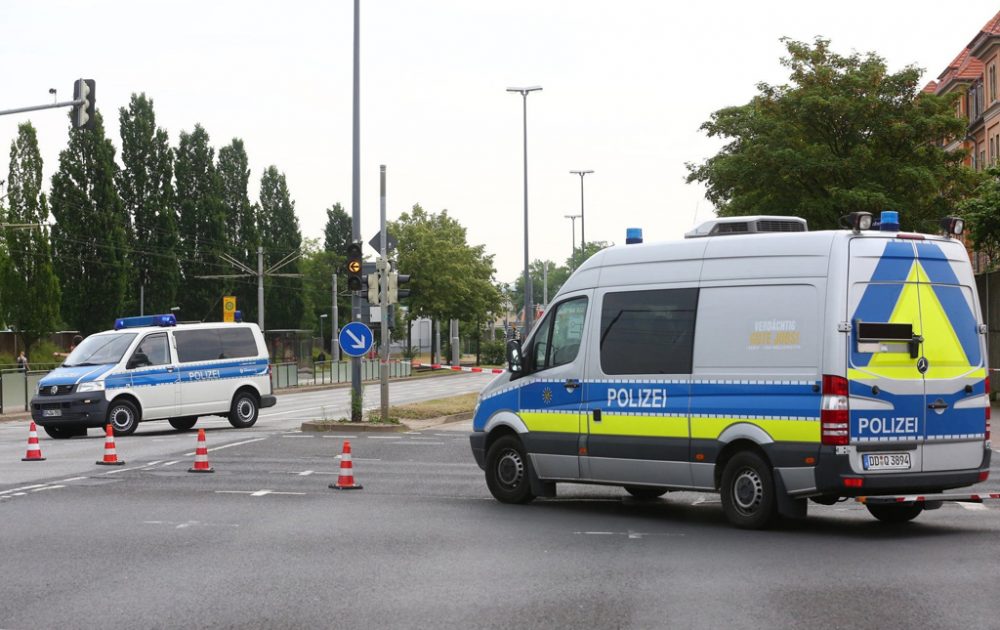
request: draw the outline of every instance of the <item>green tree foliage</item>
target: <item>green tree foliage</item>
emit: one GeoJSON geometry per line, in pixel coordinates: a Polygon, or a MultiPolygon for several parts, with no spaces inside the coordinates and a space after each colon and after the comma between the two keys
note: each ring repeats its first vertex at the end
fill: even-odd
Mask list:
{"type": "Polygon", "coordinates": [[[689,164],[688,182],[700,182],[708,188],[706,194],[721,216],[768,214],[801,216],[809,221],[811,230],[837,228],[840,216],[853,211],[901,210],[908,229],[934,230],[938,219],[952,211],[956,203],[974,187],[975,173],[962,167],[963,152],[947,152],[937,143],[943,138],[963,136],[966,124],[954,115],[954,95],[920,94],[921,69],[910,65],[893,74],[876,53],[841,55],[831,52],[829,41],[818,37],[812,45],[783,38],[789,55],[780,62],[791,71],[789,85],[758,84],[759,93],[749,103],[717,110],[701,128],[710,136],[729,140],[716,155],[699,165],[689,164]]]}
{"type": "Polygon", "coordinates": [[[222,265],[219,255],[227,250],[226,210],[222,194],[222,182],[215,165],[214,151],[209,144],[209,135],[199,124],[191,133],[181,132],[175,163],[176,194],[179,213],[181,268],[184,289],[180,293],[181,318],[189,320],[221,320],[221,298],[235,282],[231,280],[203,279],[198,276],[234,273],[231,267],[222,265]]]}
{"type": "Polygon", "coordinates": [[[52,230],[53,258],[61,289],[62,316],[66,324],[87,334],[107,329],[122,312],[128,276],[125,257],[127,216],[115,185],[117,167],[114,160],[115,149],[105,134],[102,114],[96,112],[94,129],[70,129],[68,147],[60,153],[60,165],[52,180],[50,202],[52,214],[56,222],[52,230]]]}
{"type": "MultiPolygon", "coordinates": [[[[577,248],[566,261],[565,265],[556,265],[549,260],[548,277],[548,294],[550,303],[558,291],[570,276],[574,270],[595,253],[610,246],[606,241],[592,241],[587,243],[581,248],[577,248]]],[[[543,261],[535,259],[529,266],[529,272],[532,282],[532,299],[536,306],[542,304],[544,293],[543,261]]],[[[522,272],[515,281],[510,297],[514,311],[519,312],[523,309],[524,301],[524,277],[522,272]]]]}
{"type": "Polygon", "coordinates": [[[139,312],[139,287],[144,287],[144,312],[166,312],[175,304],[180,277],[177,256],[179,238],[173,186],[173,151],[170,147],[167,132],[156,125],[153,101],[144,94],[132,94],[128,108],[120,108],[119,113],[123,168],[117,175],[118,188],[131,228],[129,235],[130,245],[128,258],[130,275],[127,303],[129,312],[139,312]]]}
{"type": "Polygon", "coordinates": [[[974,195],[960,204],[960,212],[967,221],[970,235],[976,250],[984,253],[993,267],[1000,258],[1000,167],[995,166],[987,169],[985,179],[976,190],[974,195]]]}
{"type": "MultiPolygon", "coordinates": [[[[234,138],[230,144],[220,149],[218,156],[218,170],[222,187],[222,198],[229,228],[228,233],[230,240],[229,253],[238,260],[252,269],[257,269],[257,249],[261,242],[258,229],[259,207],[249,201],[248,192],[250,172],[248,158],[242,139],[234,138]]],[[[234,293],[237,298],[237,306],[242,312],[246,321],[255,321],[257,308],[256,295],[257,291],[255,278],[233,280],[234,293]]]]}
{"type": "MultiPolygon", "coordinates": [[[[267,168],[262,176],[259,200],[260,204],[260,231],[267,244],[265,255],[265,268],[275,265],[287,256],[298,254],[302,244],[301,233],[284,174],[272,165],[267,168]]],[[[265,279],[265,322],[268,329],[299,328],[302,323],[304,311],[302,284],[301,277],[278,277],[265,279]]],[[[280,274],[298,274],[300,261],[295,260],[276,271],[280,274]]]]}
{"type": "Polygon", "coordinates": [[[346,288],[346,276],[343,272],[344,254],[325,250],[316,239],[306,239],[303,245],[303,254],[300,267],[304,291],[304,307],[305,319],[303,326],[313,330],[319,335],[319,319],[322,314],[328,315],[322,329],[325,338],[324,347],[328,353],[330,348],[329,341],[331,332],[332,310],[332,273],[338,272],[338,306],[341,325],[350,321],[351,297],[346,288]]]}
{"type": "Polygon", "coordinates": [[[42,224],[47,222],[49,212],[46,197],[42,190],[42,163],[35,130],[31,123],[23,123],[18,126],[18,137],[11,143],[7,197],[8,207],[0,216],[0,221],[12,225],[20,224],[25,227],[6,227],[2,232],[7,250],[5,259],[0,267],[0,292],[4,317],[20,334],[24,347],[30,347],[42,336],[55,330],[59,322],[60,291],[59,283],[54,271],[47,229],[42,224]]]}
{"type": "Polygon", "coordinates": [[[467,242],[466,229],[445,211],[438,214],[428,213],[416,204],[410,213],[404,213],[389,228],[399,242],[398,261],[399,272],[413,276],[408,286],[414,293],[408,300],[411,315],[441,320],[454,319],[473,321],[486,318],[489,313],[498,312],[500,307],[500,296],[493,281],[493,256],[486,254],[484,245],[471,246],[467,242]]]}
{"type": "Polygon", "coordinates": [[[324,248],[341,256],[345,256],[347,246],[351,242],[352,228],[352,218],[338,201],[331,207],[326,210],[327,220],[324,230],[324,248]]]}

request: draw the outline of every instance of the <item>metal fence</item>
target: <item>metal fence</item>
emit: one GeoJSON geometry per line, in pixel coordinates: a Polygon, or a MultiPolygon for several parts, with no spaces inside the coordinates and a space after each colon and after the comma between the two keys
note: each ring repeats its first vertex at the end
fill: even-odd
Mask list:
{"type": "MultiPolygon", "coordinates": [[[[351,382],[350,361],[322,361],[303,366],[295,363],[277,363],[271,365],[271,381],[273,390],[308,386],[347,383],[351,382]]],[[[50,370],[33,370],[26,372],[12,367],[11,369],[0,369],[0,413],[14,413],[28,411],[31,398],[35,395],[38,383],[50,370]]],[[[407,377],[411,375],[411,366],[408,360],[398,360],[389,362],[389,378],[407,377]]],[[[362,360],[362,380],[371,381],[379,379],[379,361],[362,360]]]]}

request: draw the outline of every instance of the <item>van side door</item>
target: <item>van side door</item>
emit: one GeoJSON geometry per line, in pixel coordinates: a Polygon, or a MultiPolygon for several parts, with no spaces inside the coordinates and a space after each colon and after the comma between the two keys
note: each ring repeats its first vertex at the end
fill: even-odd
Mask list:
{"type": "Polygon", "coordinates": [[[148,334],[142,338],[130,356],[126,364],[126,369],[130,375],[133,390],[141,402],[143,419],[169,418],[176,414],[179,395],[179,374],[172,358],[167,331],[148,334]]]}
{"type": "Polygon", "coordinates": [[[525,370],[519,390],[519,416],[529,431],[522,436],[537,474],[543,479],[579,479],[579,439],[585,428],[582,424],[581,404],[584,394],[583,372],[587,354],[585,341],[588,322],[592,317],[588,316],[591,290],[569,294],[551,307],[526,344],[524,352],[525,370]]]}

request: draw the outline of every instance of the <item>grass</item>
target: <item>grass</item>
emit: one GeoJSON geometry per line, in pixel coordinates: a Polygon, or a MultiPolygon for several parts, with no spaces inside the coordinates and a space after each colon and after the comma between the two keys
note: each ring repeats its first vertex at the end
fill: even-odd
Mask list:
{"type": "Polygon", "coordinates": [[[398,406],[389,407],[389,416],[393,418],[423,420],[473,411],[479,394],[473,393],[398,406]]]}

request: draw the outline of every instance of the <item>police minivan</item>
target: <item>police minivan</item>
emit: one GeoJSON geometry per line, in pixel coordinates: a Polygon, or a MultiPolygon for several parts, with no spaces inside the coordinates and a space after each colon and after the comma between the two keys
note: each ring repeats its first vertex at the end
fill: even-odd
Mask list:
{"type": "MultiPolygon", "coordinates": [[[[557,482],[618,485],[638,499],[652,499],[672,490],[719,491],[725,516],[739,527],[764,528],[778,515],[804,517],[808,500],[829,505],[845,497],[937,492],[985,481],[990,465],[990,415],[985,336],[972,268],[964,244],[949,235],[961,233],[961,219],[948,219],[949,236],[901,232],[896,212],[886,212],[877,231],[868,212],[845,216],[849,230],[808,232],[805,220],[787,217],[720,218],[692,230],[683,241],[615,246],[595,254],[570,277],[526,340],[508,344],[509,369],[482,392],[474,416],[472,451],[496,500],[519,504],[540,496],[554,496],[557,482]]],[[[904,522],[941,503],[867,504],[869,511],[881,521],[904,522]]]]}
{"type": "Polygon", "coordinates": [[[173,314],[117,319],[114,329],[89,336],[78,345],[60,366],[41,379],[31,403],[32,419],[55,439],[87,434],[87,428],[111,425],[116,436],[134,433],[140,421],[165,419],[176,429],[183,431],[193,427],[200,416],[213,415],[225,416],[235,428],[248,428],[255,424],[260,409],[277,403],[271,389],[268,354],[263,337],[257,325],[248,323],[216,323],[178,324],[173,314]]]}

